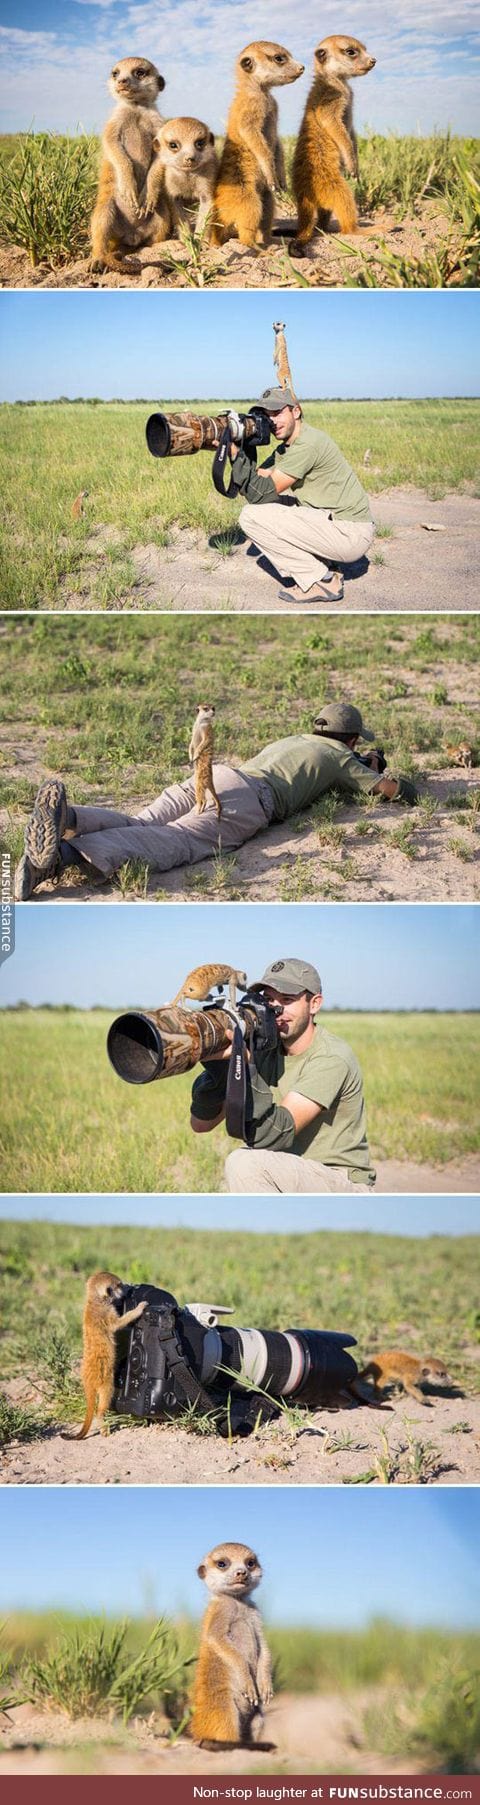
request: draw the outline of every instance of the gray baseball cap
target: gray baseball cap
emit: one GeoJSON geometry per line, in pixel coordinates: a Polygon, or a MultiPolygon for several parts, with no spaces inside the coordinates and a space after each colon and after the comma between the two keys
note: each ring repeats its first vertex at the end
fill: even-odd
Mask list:
{"type": "Polygon", "coordinates": [[[277,960],[268,967],[263,975],[262,979],[249,986],[250,991],[261,990],[267,986],[293,997],[301,995],[305,990],[315,994],[322,994],[322,985],[320,976],[317,970],[311,964],[295,958],[277,960]]]}
{"type": "Polygon", "coordinates": [[[316,729],[322,729],[327,733],[340,733],[349,736],[357,735],[368,742],[375,740],[375,735],[363,725],[361,712],[353,705],[343,702],[325,704],[315,718],[314,725],[316,729]]]}
{"type": "Polygon", "coordinates": [[[270,387],[264,391],[255,405],[269,412],[279,412],[286,406],[292,407],[298,405],[297,401],[290,388],[270,387]]]}

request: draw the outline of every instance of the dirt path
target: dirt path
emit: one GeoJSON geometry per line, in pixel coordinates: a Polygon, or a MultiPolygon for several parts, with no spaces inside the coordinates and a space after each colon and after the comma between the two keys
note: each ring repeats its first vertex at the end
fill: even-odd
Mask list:
{"type": "MultiPolygon", "coordinates": [[[[304,283],[314,288],[342,286],[361,276],[365,258],[370,269],[375,261],[375,286],[392,286],[392,272],[382,266],[385,250],[394,256],[422,262],[449,239],[452,245],[452,266],[454,259],[452,227],[437,201],[423,200],[417,204],[414,216],[399,222],[391,213],[381,208],[361,220],[359,233],[341,238],[337,232],[316,235],[304,259],[290,258],[287,238],[278,237],[266,253],[245,249],[233,238],[219,251],[198,250],[194,258],[178,239],[167,240],[161,247],[146,247],[125,262],[126,274],[110,273],[92,277],[87,255],[52,271],[45,263],[33,268],[26,252],[7,245],[0,248],[0,282],[3,287],[154,289],[214,286],[219,289],[290,289],[304,283]]],[[[279,232],[296,217],[292,201],[282,202],[275,224],[279,232]]]]}
{"type": "MultiPolygon", "coordinates": [[[[370,496],[376,527],[388,529],[389,536],[375,538],[370,561],[344,568],[345,598],[334,606],[335,615],[355,611],[472,611],[478,606],[478,559],[480,540],[480,501],[474,496],[452,492],[440,500],[431,500],[422,489],[395,487],[370,496]]],[[[111,604],[111,609],[161,609],[167,612],[282,612],[287,614],[332,612],[332,604],[303,605],[278,599],[279,578],[265,562],[261,563],[240,532],[234,544],[217,533],[208,537],[201,529],[172,527],[169,545],[137,544],[129,554],[136,574],[129,594],[111,604]]],[[[74,610],[96,608],[94,586],[107,543],[121,543],[121,533],[99,523],[85,544],[79,588],[71,589],[68,575],[60,585],[53,607],[74,610]]]]}
{"type": "Polygon", "coordinates": [[[415,1482],[443,1485],[480,1485],[480,1401],[459,1393],[431,1398],[425,1406],[396,1393],[390,1406],[378,1409],[346,1403],[337,1409],[316,1411],[295,1439],[281,1421],[263,1428],[259,1437],[239,1438],[230,1445],[217,1435],[195,1436],[178,1426],[114,1423],[108,1439],[95,1430],[83,1444],[67,1438],[54,1428],[41,1432],[35,1441],[10,1444],[1,1460],[2,1485],[264,1485],[333,1485],[357,1482],[374,1468],[371,1483],[384,1483],[385,1470],[374,1466],[375,1460],[389,1458],[389,1483],[404,1484],[415,1482]]]}
{"type": "Polygon", "coordinates": [[[14,1713],[14,1723],[4,1731],[0,1751],[0,1775],[86,1772],[146,1774],[202,1774],[349,1772],[393,1774],[431,1771],[431,1766],[403,1757],[396,1761],[377,1752],[367,1743],[363,1717],[367,1709],[387,1702],[386,1695],[371,1687],[347,1695],[279,1694],[266,1718],[264,1736],[276,1743],[276,1753],[254,1754],[239,1750],[225,1755],[195,1748],[184,1737],[171,1747],[151,1720],[135,1719],[126,1731],[119,1724],[88,1718],[73,1723],[58,1713],[42,1713],[24,1705],[14,1713]]]}

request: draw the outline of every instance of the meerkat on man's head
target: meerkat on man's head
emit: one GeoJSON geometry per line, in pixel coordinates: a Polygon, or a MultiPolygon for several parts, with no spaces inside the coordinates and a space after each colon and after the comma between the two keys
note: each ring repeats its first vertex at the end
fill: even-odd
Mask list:
{"type": "Polygon", "coordinates": [[[273,364],[277,374],[279,386],[283,389],[287,386],[296,400],[289,362],[285,333],[285,322],[273,322],[274,342],[273,364]]]}
{"type": "Polygon", "coordinates": [[[192,731],[188,752],[189,760],[194,766],[194,777],[196,804],[199,813],[203,813],[207,805],[207,792],[211,795],[219,819],[222,811],[222,805],[215,788],[213,774],[213,754],[214,742],[213,721],[215,714],[215,705],[198,704],[196,717],[192,731]]]}
{"type": "Polygon", "coordinates": [[[85,1439],[97,1409],[102,1434],[108,1433],[104,1419],[113,1397],[116,1354],[116,1336],[141,1316],[147,1305],[143,1300],[134,1309],[120,1314],[126,1287],[117,1276],[107,1271],[99,1271],[92,1274],[87,1283],[83,1322],[83,1352],[81,1375],[86,1401],[86,1413],[81,1429],[73,1439],[85,1439]]]}
{"type": "Polygon", "coordinates": [[[353,125],[353,103],[349,83],[351,78],[367,74],[375,65],[375,59],[368,54],[363,44],[354,37],[335,35],[326,38],[317,47],[314,54],[314,81],[309,94],[294,153],[292,183],[298,214],[297,232],[293,249],[295,255],[300,254],[311,239],[317,223],[323,230],[327,228],[331,214],[335,215],[341,232],[352,233],[358,229],[358,216],[354,197],[342,173],[343,168],[353,177],[358,175],[357,143],[353,125]]]}
{"type": "MultiPolygon", "coordinates": [[[[262,1570],[256,1554],[247,1545],[228,1542],[217,1546],[206,1555],[198,1567],[198,1573],[213,1596],[203,1619],[193,1694],[193,1713],[189,1732],[195,1742],[206,1748],[257,1747],[263,1724],[263,1708],[272,1700],[272,1665],[258,1610],[251,1600],[251,1594],[261,1581],[262,1570]]],[[[270,1744],[259,1745],[271,1749],[274,1745],[270,1744]]]]}
{"type": "Polygon", "coordinates": [[[188,116],[171,119],[163,124],[154,141],[154,148],[161,174],[161,194],[168,217],[168,236],[175,236],[180,224],[188,220],[193,210],[197,209],[193,227],[197,233],[202,232],[211,209],[218,168],[214,134],[204,121],[188,116]]]}
{"type": "Polygon", "coordinates": [[[372,1376],[374,1383],[374,1390],[378,1392],[387,1386],[395,1383],[401,1385],[405,1391],[419,1402],[426,1404],[427,1400],[424,1396],[421,1388],[425,1383],[437,1387],[451,1385],[451,1378],[443,1362],[435,1358],[428,1356],[422,1359],[400,1350],[388,1350],[374,1355],[358,1375],[361,1380],[372,1376]]]}
{"type": "Polygon", "coordinates": [[[292,83],[302,75],[304,66],[294,60],[289,51],[275,42],[257,41],[245,47],[236,61],[237,86],[228,117],[226,134],[215,191],[210,242],[215,247],[236,236],[243,245],[267,247],[271,240],[275,188],[283,189],[286,184],[283,150],[278,135],[278,107],[270,91],[272,87],[292,83]]]}
{"type": "Polygon", "coordinates": [[[121,270],[125,267],[119,252],[153,242],[166,235],[162,229],[164,222],[159,201],[159,172],[153,146],[161,121],[156,104],[159,92],[165,88],[164,79],[152,62],[142,57],[124,57],[114,66],[107,86],[118,103],[105,128],[102,139],[103,152],[97,195],[91,221],[92,265],[93,270],[121,270]]]}

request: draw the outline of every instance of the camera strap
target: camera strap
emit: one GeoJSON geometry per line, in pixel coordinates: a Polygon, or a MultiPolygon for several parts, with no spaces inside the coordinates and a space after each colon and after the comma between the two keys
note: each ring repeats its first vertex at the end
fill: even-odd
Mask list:
{"type": "Polygon", "coordinates": [[[225,486],[225,467],[228,461],[231,441],[230,427],[227,425],[222,433],[212,464],[212,479],[217,492],[225,498],[231,498],[235,496],[236,492],[233,482],[233,477],[231,473],[228,490],[225,486]]]}
{"type": "Polygon", "coordinates": [[[246,1083],[246,1066],[244,1034],[239,1023],[235,1020],[231,1054],[228,1068],[226,1092],[226,1131],[233,1139],[243,1139],[245,1127],[246,1083]]]}

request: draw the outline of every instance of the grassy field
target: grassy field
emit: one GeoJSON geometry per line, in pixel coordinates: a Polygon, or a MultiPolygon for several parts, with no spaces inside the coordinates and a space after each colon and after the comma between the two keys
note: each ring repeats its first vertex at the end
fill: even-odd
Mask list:
{"type": "MultiPolygon", "coordinates": [[[[359,139],[359,175],[357,195],[361,213],[371,215],[387,208],[397,220],[414,218],[418,210],[431,202],[445,220],[437,242],[421,256],[402,258],[392,250],[386,255],[384,275],[388,286],[477,285],[480,250],[480,147],[477,140],[437,133],[427,138],[371,135],[359,139]]],[[[0,163],[3,167],[3,193],[0,209],[0,243],[24,250],[33,268],[42,262],[50,269],[60,269],[76,258],[88,255],[88,231],[98,172],[99,142],[94,136],[70,137],[34,132],[0,139],[0,163]]],[[[213,278],[203,247],[193,240],[183,281],[202,287],[213,278]]],[[[283,200],[291,203],[291,169],[295,139],[285,139],[288,191],[283,200]]],[[[354,278],[356,286],[375,286],[380,277],[366,268],[354,278]]],[[[303,279],[290,270],[290,284],[303,279]]],[[[346,264],[345,281],[350,280],[346,264]]]]}
{"type": "MultiPolygon", "coordinates": [[[[207,1136],[192,1137],[188,1127],[191,1074],[138,1089],[121,1083],[110,1067],[104,1045],[111,1015],[38,1010],[4,1015],[3,1099],[0,1134],[4,1191],[149,1192],[214,1193],[223,1189],[223,1161],[230,1146],[222,1125],[207,1136]]],[[[325,1024],[351,1044],[362,1065],[373,1159],[411,1159],[439,1164],[477,1150],[480,1140],[477,1073],[480,1048],[480,1017],[457,1015],[352,1015],[336,1012],[325,1024]]]]}
{"type": "MultiPolygon", "coordinates": [[[[148,455],[145,442],[145,424],[150,411],[191,407],[215,413],[226,407],[226,400],[190,401],[162,401],[25,405],[4,405],[1,410],[2,450],[0,469],[4,498],[2,604],[4,608],[64,607],[64,586],[71,597],[82,593],[82,571],[92,555],[97,566],[90,583],[90,607],[108,608],[129,594],[135,600],[136,571],[129,555],[136,544],[168,545],[173,528],[198,527],[208,534],[219,534],[227,557],[241,503],[225,503],[212,488],[210,454],[159,462],[148,455]],[[82,489],[88,489],[84,517],[75,523],[71,516],[71,504],[82,489]]],[[[464,488],[478,493],[480,430],[480,406],[475,400],[307,401],[306,421],[331,433],[367,488],[376,492],[395,485],[414,484],[433,497],[464,488]],[[362,467],[366,446],[371,449],[371,468],[362,467]]]]}
{"type": "Polygon", "coordinates": [[[0,1312],[2,1320],[2,1376],[40,1389],[36,1406],[0,1402],[0,1443],[33,1438],[50,1425],[82,1420],[83,1395],[78,1378],[84,1286],[91,1271],[104,1268],[133,1283],[152,1282],[172,1291],[182,1305],[193,1298],[222,1294],[234,1308],[236,1324],[254,1321],[266,1329],[284,1327],[291,1322],[353,1332],[359,1343],[354,1355],[362,1365],[376,1346],[396,1344],[399,1334],[410,1350],[439,1349],[454,1382],[470,1395],[478,1393],[477,1341],[480,1329],[475,1278],[479,1242],[475,1237],[411,1239],[361,1233],[276,1236],[142,1228],[74,1227],[43,1222],[16,1223],[0,1221],[0,1312]]]}

